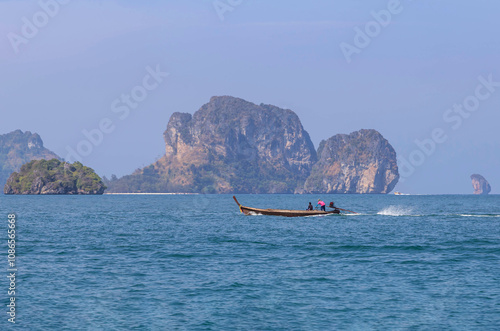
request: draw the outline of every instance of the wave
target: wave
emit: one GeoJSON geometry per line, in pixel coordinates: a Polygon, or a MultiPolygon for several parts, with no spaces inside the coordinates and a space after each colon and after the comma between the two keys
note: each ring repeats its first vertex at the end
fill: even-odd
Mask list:
{"type": "Polygon", "coordinates": [[[409,207],[401,206],[390,206],[383,209],[377,213],[377,215],[392,216],[408,216],[417,217],[421,216],[434,217],[448,217],[452,216],[457,217],[491,217],[496,218],[500,217],[500,214],[427,214],[425,215],[413,214],[413,208],[409,207]]]}
{"type": "Polygon", "coordinates": [[[249,211],[248,215],[251,216],[263,216],[263,214],[261,213],[256,212],[252,211],[249,211]]]}
{"type": "Polygon", "coordinates": [[[411,207],[397,206],[390,206],[383,209],[377,213],[377,215],[392,216],[422,216],[420,215],[416,215],[412,214],[413,210],[411,207]]]}
{"type": "Polygon", "coordinates": [[[500,215],[496,214],[456,214],[457,216],[466,217],[500,217],[500,215]]]}

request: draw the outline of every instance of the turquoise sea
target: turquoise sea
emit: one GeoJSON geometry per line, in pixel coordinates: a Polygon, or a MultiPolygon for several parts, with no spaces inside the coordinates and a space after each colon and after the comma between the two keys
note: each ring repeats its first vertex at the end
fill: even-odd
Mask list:
{"type": "MultiPolygon", "coordinates": [[[[242,215],[230,195],[115,195],[93,196],[2,196],[0,202],[3,225],[4,275],[7,275],[7,214],[15,211],[17,229],[16,328],[22,330],[394,330],[500,330],[500,196],[444,195],[401,196],[387,195],[238,195],[239,202],[252,207],[305,209],[309,201],[315,203],[318,198],[361,213],[357,215],[292,218],[242,215]]],[[[8,279],[3,275],[0,290],[3,309],[0,329],[7,329],[8,279]]]]}

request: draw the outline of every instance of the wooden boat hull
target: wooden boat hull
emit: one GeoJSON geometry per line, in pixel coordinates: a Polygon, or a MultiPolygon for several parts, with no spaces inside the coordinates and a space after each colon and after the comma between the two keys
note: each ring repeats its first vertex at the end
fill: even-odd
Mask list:
{"type": "Polygon", "coordinates": [[[246,215],[268,215],[275,216],[294,217],[317,216],[321,215],[340,214],[340,211],[337,209],[330,211],[308,210],[295,210],[273,209],[265,209],[255,208],[243,206],[239,203],[235,196],[233,196],[234,200],[235,200],[239,207],[241,212],[246,215]]]}

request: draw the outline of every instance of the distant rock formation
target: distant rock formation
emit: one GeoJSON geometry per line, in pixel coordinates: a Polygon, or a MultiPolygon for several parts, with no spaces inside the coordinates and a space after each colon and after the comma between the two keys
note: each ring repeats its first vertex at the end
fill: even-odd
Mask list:
{"type": "Polygon", "coordinates": [[[302,193],[388,193],[392,191],[399,179],[396,152],[386,139],[378,132],[374,130],[359,130],[348,135],[339,134],[321,142],[317,152],[319,160],[314,166],[311,173],[304,186],[304,190],[297,190],[302,193]]]}
{"type": "Polygon", "coordinates": [[[165,156],[153,165],[137,171],[133,174],[110,183],[110,192],[193,192],[216,193],[293,193],[297,186],[302,186],[317,159],[316,152],[308,134],[303,128],[299,118],[293,111],[283,109],[270,105],[257,105],[238,98],[224,96],[212,98],[193,115],[186,113],[174,113],[171,117],[164,135],[166,150],[165,156]]]}
{"type": "Polygon", "coordinates": [[[164,135],[166,149],[165,156],[153,164],[121,178],[105,182],[110,187],[108,192],[169,192],[218,193],[390,193],[399,179],[395,150],[376,130],[363,130],[347,135],[337,135],[321,143],[317,153],[299,118],[293,111],[263,104],[257,105],[238,98],[223,96],[213,98],[192,115],[187,113],[175,113],[171,116],[164,135]]]}
{"type": "Polygon", "coordinates": [[[5,184],[7,179],[12,172],[19,171],[22,165],[32,160],[45,159],[49,160],[54,158],[61,159],[57,155],[43,146],[43,142],[38,134],[27,131],[23,133],[20,129],[6,134],[0,135],[0,184],[2,188],[5,184]]]}
{"type": "Polygon", "coordinates": [[[19,173],[14,171],[9,178],[4,188],[4,194],[11,194],[36,195],[45,194],[103,194],[106,187],[99,176],[90,168],[84,166],[78,162],[71,164],[54,159],[50,160],[34,160],[22,166],[19,173]]]}
{"type": "Polygon", "coordinates": [[[491,187],[487,180],[481,175],[477,174],[473,174],[472,176],[471,174],[472,185],[474,190],[474,194],[481,195],[486,195],[490,193],[491,191],[491,187]]]}

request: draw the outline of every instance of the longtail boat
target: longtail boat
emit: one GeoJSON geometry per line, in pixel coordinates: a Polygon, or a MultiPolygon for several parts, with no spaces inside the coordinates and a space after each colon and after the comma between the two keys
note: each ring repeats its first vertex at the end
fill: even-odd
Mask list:
{"type": "Polygon", "coordinates": [[[234,195],[233,198],[239,207],[241,212],[247,215],[269,215],[276,216],[295,217],[312,216],[323,215],[336,214],[340,214],[340,208],[335,208],[331,211],[309,210],[295,210],[273,209],[265,209],[255,208],[243,206],[239,203],[234,195]]]}

